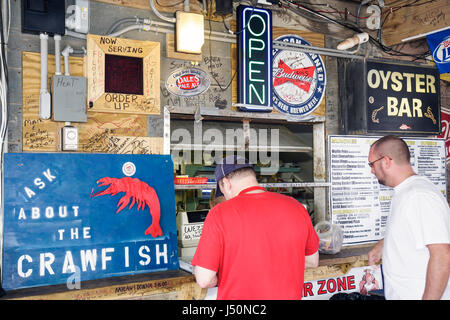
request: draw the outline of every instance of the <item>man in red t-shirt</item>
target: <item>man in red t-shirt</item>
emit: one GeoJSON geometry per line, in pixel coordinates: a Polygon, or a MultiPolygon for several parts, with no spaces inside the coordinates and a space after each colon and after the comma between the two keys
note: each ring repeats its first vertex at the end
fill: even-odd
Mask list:
{"type": "Polygon", "coordinates": [[[243,158],[235,156],[226,158],[216,166],[215,173],[217,184],[215,197],[223,195],[226,200],[211,209],[204,223],[200,240],[192,262],[197,283],[203,288],[218,287],[217,299],[236,300],[293,299],[301,299],[305,268],[313,268],[318,266],[318,248],[319,240],[307,211],[298,201],[291,197],[267,191],[259,186],[252,166],[243,158]]]}

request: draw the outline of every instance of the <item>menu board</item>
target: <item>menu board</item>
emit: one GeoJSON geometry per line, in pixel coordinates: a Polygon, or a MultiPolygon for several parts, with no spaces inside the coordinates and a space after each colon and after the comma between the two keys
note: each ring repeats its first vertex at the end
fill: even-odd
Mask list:
{"type": "MultiPolygon", "coordinates": [[[[344,245],[353,245],[377,241],[383,238],[393,193],[393,189],[380,184],[368,165],[368,156],[371,144],[380,138],[375,136],[356,136],[344,135],[342,136],[329,136],[328,143],[329,160],[330,204],[331,223],[340,225],[344,232],[344,245]]],[[[431,181],[436,184],[443,194],[446,194],[445,140],[433,138],[403,138],[409,147],[411,155],[411,164],[415,172],[420,175],[425,176],[431,181]]]]}

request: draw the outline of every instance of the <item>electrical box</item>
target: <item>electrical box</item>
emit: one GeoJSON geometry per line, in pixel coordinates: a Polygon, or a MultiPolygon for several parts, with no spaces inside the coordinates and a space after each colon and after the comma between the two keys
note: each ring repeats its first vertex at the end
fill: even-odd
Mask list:
{"type": "Polygon", "coordinates": [[[76,32],[87,34],[89,30],[89,0],[76,0],[74,5],[69,5],[66,11],[66,14],[72,14],[66,18],[66,28],[73,30],[76,32]]]}
{"type": "Polygon", "coordinates": [[[65,1],[57,0],[22,0],[22,33],[30,33],[32,34],[47,33],[51,35],[57,34],[61,35],[65,35],[65,1]]]}
{"type": "Polygon", "coordinates": [[[61,149],[64,151],[76,151],[78,148],[78,128],[73,126],[67,125],[61,129],[61,149]]]}
{"type": "Polygon", "coordinates": [[[53,121],[78,122],[87,122],[86,101],[87,90],[86,85],[87,81],[85,77],[59,75],[55,75],[52,79],[52,94],[53,116],[53,121]]]}

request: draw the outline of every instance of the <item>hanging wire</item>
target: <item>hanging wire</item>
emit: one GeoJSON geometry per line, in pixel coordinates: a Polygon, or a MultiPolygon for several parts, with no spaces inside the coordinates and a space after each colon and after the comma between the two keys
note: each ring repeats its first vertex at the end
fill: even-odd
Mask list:
{"type": "MultiPolygon", "coordinates": [[[[313,8],[307,7],[301,3],[297,1],[289,0],[281,0],[280,2],[285,5],[288,10],[292,10],[291,5],[294,5],[298,8],[323,19],[322,21],[324,22],[324,20],[344,27],[358,33],[365,32],[360,27],[351,23],[347,21],[341,21],[319,12],[313,8]]],[[[426,60],[426,58],[429,54],[429,50],[423,53],[417,54],[412,54],[404,52],[399,51],[391,47],[387,46],[383,44],[381,38],[377,39],[370,35],[369,36],[369,40],[381,49],[383,52],[392,56],[405,56],[414,58],[416,60],[420,59],[422,60],[426,60]]],[[[387,18],[393,11],[396,11],[406,7],[419,6],[436,1],[437,0],[430,0],[425,2],[419,3],[420,0],[415,0],[414,2],[388,9],[382,13],[388,15],[384,19],[383,24],[386,22],[387,18]]],[[[380,31],[378,35],[381,35],[380,31]]],[[[382,25],[379,27],[382,28],[382,25]]]]}

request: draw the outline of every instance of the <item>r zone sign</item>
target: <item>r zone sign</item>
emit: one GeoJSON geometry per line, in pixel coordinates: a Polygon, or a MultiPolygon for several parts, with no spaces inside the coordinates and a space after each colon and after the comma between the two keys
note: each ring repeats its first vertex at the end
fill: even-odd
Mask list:
{"type": "Polygon", "coordinates": [[[238,109],[245,111],[255,111],[272,112],[272,106],[272,16],[270,10],[246,6],[239,6],[237,9],[238,25],[238,31],[239,35],[238,40],[239,56],[238,63],[239,83],[238,90],[239,94],[238,109]]]}

